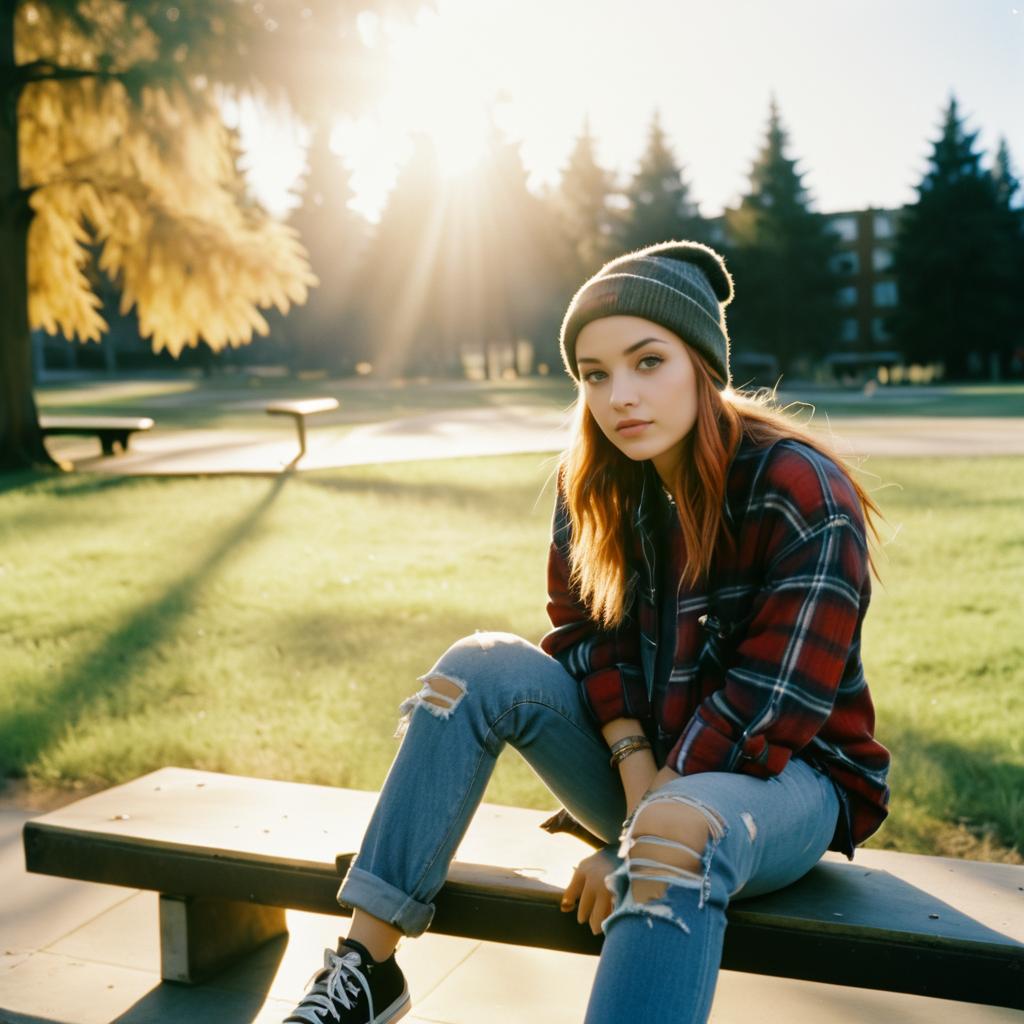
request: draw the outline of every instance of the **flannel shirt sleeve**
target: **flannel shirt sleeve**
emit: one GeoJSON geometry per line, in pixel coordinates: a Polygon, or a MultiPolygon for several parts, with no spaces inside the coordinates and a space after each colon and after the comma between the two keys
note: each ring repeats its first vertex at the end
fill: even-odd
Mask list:
{"type": "Polygon", "coordinates": [[[541,648],[555,659],[579,682],[581,695],[590,712],[600,725],[618,718],[647,718],[650,714],[650,706],[639,658],[639,635],[635,620],[628,620],[615,630],[604,630],[595,623],[570,582],[569,542],[571,529],[562,489],[559,485],[554,514],[547,570],[548,597],[547,612],[553,628],[540,641],[541,648]]]}
{"type": "Polygon", "coordinates": [[[724,682],[702,701],[668,756],[667,764],[682,775],[713,771],[736,771],[767,779],[782,771],[792,754],[805,746],[829,718],[852,646],[858,642],[862,607],[869,591],[867,552],[861,510],[852,488],[836,469],[826,474],[819,463],[807,461],[801,466],[789,457],[785,484],[775,472],[777,486],[768,485],[759,504],[759,514],[750,530],[758,536],[755,542],[740,535],[740,547],[754,542],[765,553],[766,570],[749,619],[723,663],[724,682]]]}

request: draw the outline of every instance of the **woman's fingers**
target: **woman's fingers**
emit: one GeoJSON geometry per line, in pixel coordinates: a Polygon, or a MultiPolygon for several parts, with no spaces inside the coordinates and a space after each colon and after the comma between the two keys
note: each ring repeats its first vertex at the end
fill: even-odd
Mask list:
{"type": "Polygon", "coordinates": [[[594,902],[590,917],[590,925],[592,933],[595,935],[601,934],[601,926],[606,917],[611,913],[612,905],[611,894],[605,889],[603,894],[599,895],[594,902]]]}
{"type": "Polygon", "coordinates": [[[587,924],[595,935],[600,934],[603,921],[611,912],[613,903],[612,896],[605,883],[605,879],[615,864],[599,852],[585,859],[576,867],[573,876],[562,897],[560,909],[569,912],[575,905],[578,924],[587,924]]]}
{"type": "Polygon", "coordinates": [[[569,911],[575,906],[580,894],[583,890],[585,881],[585,876],[578,866],[574,872],[573,878],[567,887],[562,897],[560,909],[563,911],[569,911]]]}
{"type": "Polygon", "coordinates": [[[595,894],[593,889],[592,878],[589,874],[585,879],[585,883],[577,905],[577,919],[578,923],[583,924],[589,919],[594,902],[595,894]]]}

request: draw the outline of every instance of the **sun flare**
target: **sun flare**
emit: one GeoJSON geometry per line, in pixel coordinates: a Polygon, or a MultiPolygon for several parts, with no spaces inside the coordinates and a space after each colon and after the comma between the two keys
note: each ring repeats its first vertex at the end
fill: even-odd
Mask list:
{"type": "Polygon", "coordinates": [[[418,17],[414,26],[394,26],[387,38],[387,84],[377,105],[379,120],[393,128],[400,128],[408,135],[423,133],[433,141],[441,174],[450,178],[469,172],[485,153],[489,124],[485,98],[487,94],[485,69],[481,65],[481,57],[471,37],[453,30],[438,15],[427,12],[418,17]]]}

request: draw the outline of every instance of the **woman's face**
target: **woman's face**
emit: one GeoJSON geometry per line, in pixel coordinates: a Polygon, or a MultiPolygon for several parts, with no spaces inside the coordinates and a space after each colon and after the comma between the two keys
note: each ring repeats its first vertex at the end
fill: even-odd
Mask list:
{"type": "Polygon", "coordinates": [[[684,441],[697,419],[697,389],[696,374],[690,352],[678,334],[640,317],[617,315],[598,319],[585,325],[577,336],[576,351],[584,402],[605,436],[631,460],[651,460],[664,483],[669,484],[676,478],[684,441]]]}

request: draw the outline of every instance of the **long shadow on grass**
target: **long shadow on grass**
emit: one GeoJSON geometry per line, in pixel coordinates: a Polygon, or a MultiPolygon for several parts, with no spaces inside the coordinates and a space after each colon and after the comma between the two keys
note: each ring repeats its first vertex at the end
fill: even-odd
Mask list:
{"type": "Polygon", "coordinates": [[[938,817],[947,816],[953,823],[963,822],[970,831],[993,830],[995,838],[1002,844],[1024,850],[1024,765],[1010,763],[1000,752],[965,742],[961,743],[931,737],[912,725],[890,720],[886,723],[882,739],[893,752],[894,768],[892,782],[894,803],[900,800],[900,758],[914,756],[926,762],[928,775],[936,780],[941,792],[951,794],[946,807],[929,809],[938,817]]]}
{"type": "MultiPolygon", "coordinates": [[[[81,506],[65,502],[64,498],[72,498],[80,495],[89,496],[97,493],[127,486],[134,486],[142,482],[142,478],[110,475],[86,474],[75,479],[53,476],[37,476],[35,482],[38,486],[34,488],[30,482],[21,489],[27,492],[27,501],[21,503],[18,511],[7,514],[0,504],[0,531],[16,533],[25,527],[36,533],[46,528],[59,528],[71,520],[81,517],[81,506]]],[[[6,489],[0,483],[0,495],[6,489]]]]}
{"type": "Polygon", "coordinates": [[[57,498],[82,493],[93,493],[139,480],[141,478],[109,474],[66,474],[53,472],[25,471],[0,476],[0,494],[17,490],[27,490],[36,487],[53,486],[52,496],[57,498]]]}
{"type": "Polygon", "coordinates": [[[18,490],[30,489],[44,483],[59,479],[58,471],[20,470],[0,475],[0,494],[18,490]]]}
{"type": "Polygon", "coordinates": [[[39,700],[0,721],[0,754],[7,763],[4,768],[9,773],[24,774],[27,767],[38,755],[59,738],[64,729],[75,722],[88,706],[125,688],[131,682],[138,662],[172,633],[177,623],[190,609],[195,594],[241,542],[250,534],[272,505],[289,477],[283,474],[275,478],[262,498],[244,517],[225,529],[201,557],[161,596],[140,607],[124,621],[119,629],[105,637],[99,646],[74,666],[39,700]]]}

